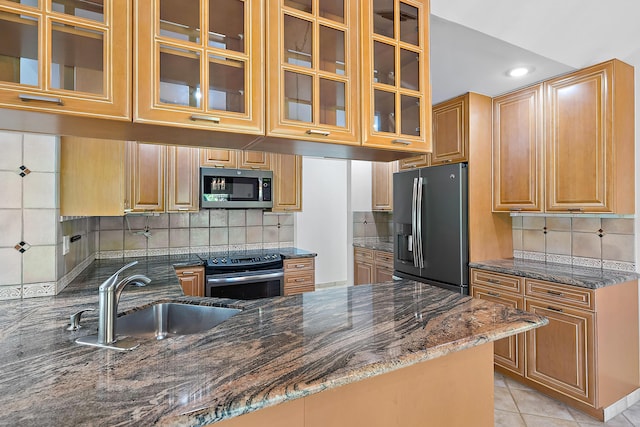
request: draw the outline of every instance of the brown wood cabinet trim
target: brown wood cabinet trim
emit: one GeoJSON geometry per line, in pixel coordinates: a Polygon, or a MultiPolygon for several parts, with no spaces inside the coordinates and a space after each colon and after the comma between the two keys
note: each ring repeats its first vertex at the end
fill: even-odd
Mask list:
{"type": "Polygon", "coordinates": [[[525,278],[525,297],[532,297],[547,301],[551,303],[557,303],[593,311],[595,308],[594,290],[583,289],[573,286],[533,279],[525,278]]]}

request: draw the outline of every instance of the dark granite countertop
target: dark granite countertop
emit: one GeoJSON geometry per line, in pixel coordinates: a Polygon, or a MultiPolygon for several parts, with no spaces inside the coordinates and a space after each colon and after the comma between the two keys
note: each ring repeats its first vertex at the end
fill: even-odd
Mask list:
{"type": "Polygon", "coordinates": [[[511,258],[468,263],[470,267],[506,274],[576,286],[590,289],[594,289],[638,279],[640,275],[634,272],[629,272],[571,265],[567,264],[551,263],[529,260],[511,258]]]}
{"type": "Polygon", "coordinates": [[[393,253],[393,242],[386,239],[359,238],[354,238],[353,246],[393,253]]]}
{"type": "Polygon", "coordinates": [[[85,327],[75,332],[66,331],[69,314],[89,306],[97,309],[99,284],[130,259],[95,261],[58,296],[0,302],[0,395],[0,425],[203,425],[442,356],[546,324],[545,318],[505,306],[463,296],[425,284],[406,280],[390,283],[328,289],[300,295],[252,301],[238,301],[183,296],[173,269],[178,258],[168,257],[139,258],[139,263],[126,272],[146,274],[153,280],[147,287],[126,289],[122,295],[118,312],[128,311],[157,300],[175,300],[208,305],[230,304],[245,310],[205,333],[173,337],[160,341],[141,341],[140,347],[128,353],[76,345],[75,338],[96,332],[98,311],[85,313],[81,323],[85,327]]]}

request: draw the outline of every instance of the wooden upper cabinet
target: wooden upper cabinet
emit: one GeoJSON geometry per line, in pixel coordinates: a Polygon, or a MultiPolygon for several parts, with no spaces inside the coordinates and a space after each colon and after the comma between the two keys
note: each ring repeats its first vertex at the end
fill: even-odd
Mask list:
{"type": "Polygon", "coordinates": [[[19,2],[4,2],[0,7],[0,93],[0,106],[28,110],[71,114],[82,116],[131,120],[130,100],[131,14],[131,2],[127,0],[96,2],[39,0],[34,7],[24,5],[19,2]]]}
{"type": "Polygon", "coordinates": [[[281,154],[273,154],[273,160],[274,198],[272,211],[276,212],[302,211],[302,157],[297,155],[281,154]]]}
{"type": "Polygon", "coordinates": [[[429,48],[428,33],[429,1],[401,0],[374,0],[361,3],[361,58],[362,64],[363,145],[381,147],[403,147],[408,151],[424,152],[431,150],[431,102],[429,68],[429,48]]]}
{"type": "Polygon", "coordinates": [[[166,211],[199,211],[199,171],[200,161],[198,148],[191,147],[167,146],[167,166],[166,170],[167,178],[167,192],[166,211]]]}
{"type": "Polygon", "coordinates": [[[469,141],[468,130],[469,100],[469,93],[434,106],[432,112],[433,140],[433,144],[431,156],[431,165],[460,162],[468,161],[468,147],[469,141]]]}
{"type": "Polygon", "coordinates": [[[270,153],[255,151],[238,151],[237,155],[238,157],[238,168],[245,169],[254,169],[271,170],[271,155],[270,153]]]}
{"type": "Polygon", "coordinates": [[[167,147],[162,145],[140,143],[136,142],[127,142],[129,173],[129,212],[147,212],[152,211],[163,212],[165,209],[165,167],[167,147]]]}
{"type": "Polygon", "coordinates": [[[528,211],[539,212],[543,210],[543,116],[542,85],[538,84],[493,99],[493,211],[528,211]]]}
{"type": "Polygon", "coordinates": [[[377,211],[393,211],[393,173],[398,171],[398,164],[395,162],[372,162],[372,210],[377,211]]]}
{"type": "Polygon", "coordinates": [[[301,0],[271,0],[266,2],[266,54],[267,98],[266,111],[268,136],[305,139],[330,143],[359,144],[360,136],[358,85],[358,27],[357,0],[329,0],[323,1],[301,0]]]}
{"type": "Polygon", "coordinates": [[[398,161],[398,170],[405,170],[415,168],[427,167],[431,165],[431,159],[432,153],[426,153],[428,154],[423,154],[406,158],[400,159],[398,161]]]}
{"type": "Polygon", "coordinates": [[[235,150],[215,149],[208,149],[202,148],[200,151],[200,166],[207,167],[237,168],[237,155],[235,150]]]}
{"type": "Polygon", "coordinates": [[[546,126],[546,211],[614,212],[620,214],[634,214],[634,181],[631,174],[634,169],[634,94],[633,68],[617,60],[613,60],[544,82],[546,126]]]}
{"type": "Polygon", "coordinates": [[[263,117],[263,43],[262,0],[191,0],[186,2],[178,0],[141,0],[136,2],[136,18],[134,79],[135,85],[134,121],[246,133],[262,134],[264,130],[263,117]]]}

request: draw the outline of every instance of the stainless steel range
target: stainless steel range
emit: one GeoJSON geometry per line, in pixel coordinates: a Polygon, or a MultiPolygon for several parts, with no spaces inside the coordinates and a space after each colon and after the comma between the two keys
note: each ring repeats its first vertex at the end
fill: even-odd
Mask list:
{"type": "Polygon", "coordinates": [[[280,253],[273,253],[258,251],[257,252],[230,254],[224,256],[212,257],[208,259],[205,268],[206,279],[205,290],[205,296],[248,300],[283,295],[284,274],[283,261],[280,253]]]}

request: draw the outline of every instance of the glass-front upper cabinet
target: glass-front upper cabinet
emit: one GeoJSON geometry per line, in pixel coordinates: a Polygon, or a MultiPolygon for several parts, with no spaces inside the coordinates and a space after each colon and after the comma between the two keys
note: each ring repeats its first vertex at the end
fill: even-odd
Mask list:
{"type": "Polygon", "coordinates": [[[129,0],[91,0],[15,0],[0,2],[0,106],[4,107],[51,112],[59,112],[87,116],[130,119],[130,86],[131,4],[129,0]]]}
{"type": "Polygon", "coordinates": [[[408,151],[431,151],[431,97],[430,93],[428,28],[429,22],[429,1],[401,0],[373,0],[363,2],[362,20],[363,124],[363,145],[402,148],[408,151]]]}
{"type": "Polygon", "coordinates": [[[268,135],[328,142],[359,143],[359,102],[357,94],[358,85],[357,16],[358,0],[268,0],[267,5],[267,111],[268,135]]]}
{"type": "Polygon", "coordinates": [[[135,46],[135,79],[137,99],[134,104],[134,122],[160,123],[246,133],[260,133],[264,132],[263,107],[263,74],[262,0],[138,0],[137,5],[137,24],[135,46]]]}

